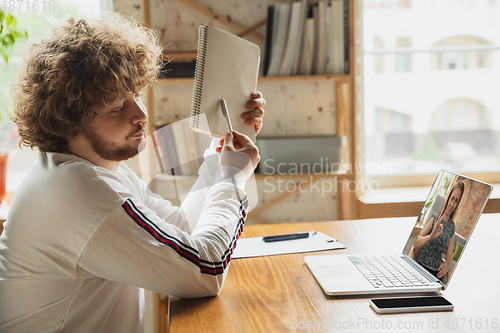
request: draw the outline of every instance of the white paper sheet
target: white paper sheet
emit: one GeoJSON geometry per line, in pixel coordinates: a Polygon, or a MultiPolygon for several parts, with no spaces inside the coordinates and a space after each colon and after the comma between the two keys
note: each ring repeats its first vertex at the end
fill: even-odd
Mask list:
{"type": "Polygon", "coordinates": [[[262,237],[240,238],[231,258],[233,259],[285,254],[340,249],[346,248],[347,247],[335,239],[320,232],[313,231],[309,231],[310,234],[308,238],[292,240],[272,242],[263,242],[262,237]]]}

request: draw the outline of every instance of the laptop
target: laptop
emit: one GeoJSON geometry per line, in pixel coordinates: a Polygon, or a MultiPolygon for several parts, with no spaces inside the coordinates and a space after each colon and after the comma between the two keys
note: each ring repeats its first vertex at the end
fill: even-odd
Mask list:
{"type": "Polygon", "coordinates": [[[357,295],[437,292],[446,289],[457,266],[489,197],[493,187],[489,184],[447,171],[441,170],[438,174],[414,226],[411,231],[405,246],[400,253],[383,255],[371,254],[321,255],[305,256],[305,262],[326,294],[334,296],[357,295]],[[448,255],[449,269],[440,271],[440,266],[446,259],[448,255]]]}

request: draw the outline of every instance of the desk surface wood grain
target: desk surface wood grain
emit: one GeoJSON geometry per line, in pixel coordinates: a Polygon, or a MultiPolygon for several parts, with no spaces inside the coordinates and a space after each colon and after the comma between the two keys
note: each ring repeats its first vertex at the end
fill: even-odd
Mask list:
{"type": "Polygon", "coordinates": [[[387,315],[378,315],[369,306],[369,297],[330,297],[325,295],[304,262],[304,256],[347,253],[397,253],[402,250],[416,218],[405,218],[269,225],[246,226],[242,236],[248,237],[314,230],[333,236],[348,247],[343,250],[339,250],[239,259],[233,260],[223,289],[219,296],[199,299],[171,299],[171,311],[170,332],[289,332],[293,331],[336,332],[384,332],[388,331],[407,332],[500,332],[500,306],[497,298],[500,294],[500,262],[497,257],[497,241],[500,229],[500,215],[483,215],[453,277],[449,288],[442,293],[456,306],[452,312],[387,315]]]}

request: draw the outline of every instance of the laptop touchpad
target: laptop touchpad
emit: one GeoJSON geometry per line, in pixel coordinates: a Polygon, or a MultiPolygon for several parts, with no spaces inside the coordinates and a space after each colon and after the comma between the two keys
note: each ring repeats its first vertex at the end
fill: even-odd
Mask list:
{"type": "Polygon", "coordinates": [[[365,287],[371,287],[371,284],[361,275],[357,269],[349,265],[332,265],[328,266],[323,266],[315,267],[316,274],[321,281],[324,281],[325,287],[332,290],[346,290],[357,289],[365,287]]]}

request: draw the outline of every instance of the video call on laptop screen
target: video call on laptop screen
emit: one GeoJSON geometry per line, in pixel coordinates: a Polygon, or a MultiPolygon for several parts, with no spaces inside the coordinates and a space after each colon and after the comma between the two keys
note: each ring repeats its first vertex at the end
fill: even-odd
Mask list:
{"type": "Polygon", "coordinates": [[[488,184],[446,171],[440,171],[434,183],[414,226],[403,252],[442,281],[446,286],[451,277],[462,254],[464,248],[468,241],[492,190],[492,186],[488,184]],[[444,276],[439,277],[437,273],[446,259],[450,248],[452,253],[452,258],[449,268],[444,276]],[[416,244],[417,238],[431,235],[424,242],[420,241],[416,244]],[[434,228],[433,223],[438,220],[438,226],[434,228]]]}

